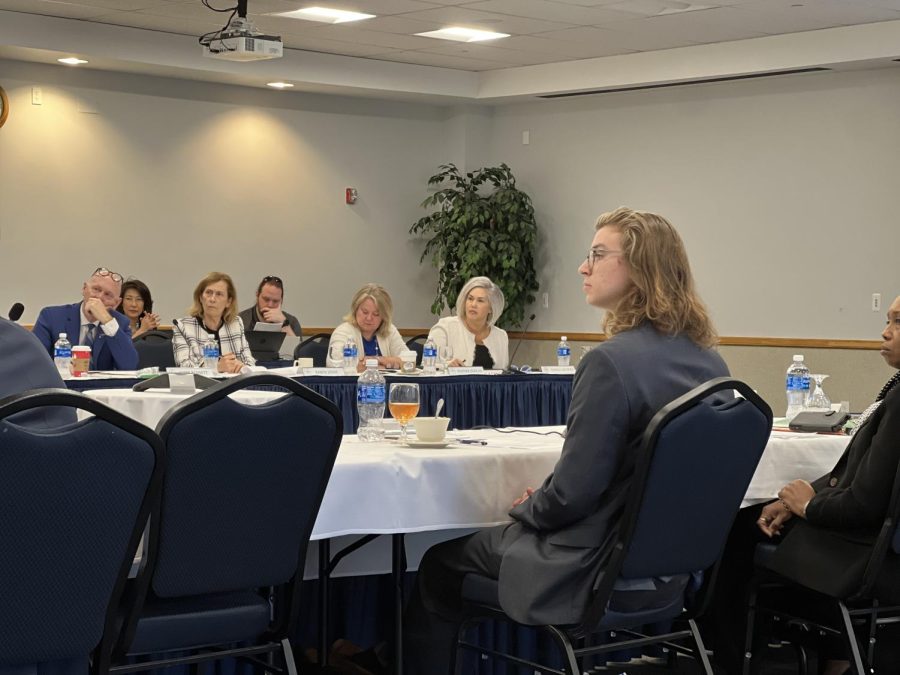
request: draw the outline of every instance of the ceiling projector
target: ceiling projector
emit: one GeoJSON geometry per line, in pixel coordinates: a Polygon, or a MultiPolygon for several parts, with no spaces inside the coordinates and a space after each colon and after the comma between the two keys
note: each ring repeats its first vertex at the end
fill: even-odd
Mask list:
{"type": "Polygon", "coordinates": [[[283,46],[280,36],[263,35],[256,31],[251,22],[244,17],[236,17],[223,29],[203,36],[200,40],[204,56],[222,60],[242,62],[263,60],[279,58],[283,57],[283,46]]]}

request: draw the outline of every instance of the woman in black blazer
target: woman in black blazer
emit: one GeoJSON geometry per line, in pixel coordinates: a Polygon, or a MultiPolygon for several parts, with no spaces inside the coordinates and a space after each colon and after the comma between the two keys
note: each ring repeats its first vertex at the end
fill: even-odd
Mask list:
{"type": "MultiPolygon", "coordinates": [[[[746,509],[736,521],[727,546],[708,625],[717,661],[730,672],[740,672],[746,616],[748,582],[753,573],[753,549],[759,540],[782,540],[767,567],[810,588],[841,598],[860,584],[871,549],[887,512],[900,457],[900,374],[894,374],[859,420],[852,440],[832,471],[812,483],[801,480],[792,481],[781,489],[776,500],[760,507],[746,509]]],[[[900,370],[900,300],[898,296],[889,308],[881,353],[887,364],[900,370]]],[[[822,672],[826,675],[845,673],[850,663],[840,658],[831,658],[822,672]]]]}

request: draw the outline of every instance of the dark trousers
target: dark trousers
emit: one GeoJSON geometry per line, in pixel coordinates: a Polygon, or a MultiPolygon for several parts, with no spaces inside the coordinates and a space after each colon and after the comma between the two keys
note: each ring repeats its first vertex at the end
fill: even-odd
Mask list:
{"type": "Polygon", "coordinates": [[[512,539],[511,525],[502,525],[477,532],[467,536],[435,545],[427,551],[420,564],[414,589],[410,597],[404,617],[404,668],[407,675],[441,675],[448,673],[459,626],[464,617],[461,595],[463,577],[469,573],[476,573],[497,579],[499,575],[502,556],[512,539]]]}

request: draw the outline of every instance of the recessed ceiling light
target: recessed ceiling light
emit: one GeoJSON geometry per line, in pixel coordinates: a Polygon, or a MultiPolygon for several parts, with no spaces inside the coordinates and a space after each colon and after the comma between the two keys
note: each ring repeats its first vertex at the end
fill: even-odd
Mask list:
{"type": "Polygon", "coordinates": [[[267,86],[278,89],[292,88],[294,85],[291,83],[276,81],[278,82],[271,82],[267,83],[267,86]]]}
{"type": "Polygon", "coordinates": [[[65,58],[60,58],[56,60],[59,62],[68,65],[79,65],[88,63],[89,61],[75,57],[67,57],[65,58]]]}
{"type": "Polygon", "coordinates": [[[375,15],[329,8],[325,7],[315,6],[287,12],[270,13],[271,16],[277,16],[289,18],[309,20],[335,24],[358,21],[368,19],[375,18],[375,15]]]}
{"type": "Polygon", "coordinates": [[[434,31],[425,32],[416,34],[418,36],[465,42],[478,42],[510,37],[510,34],[453,26],[434,31]]]}

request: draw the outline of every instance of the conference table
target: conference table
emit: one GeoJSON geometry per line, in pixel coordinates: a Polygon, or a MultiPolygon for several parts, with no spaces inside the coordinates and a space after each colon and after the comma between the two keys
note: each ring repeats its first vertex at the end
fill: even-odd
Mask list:
{"type": "MultiPolygon", "coordinates": [[[[421,409],[423,413],[433,413],[440,397],[445,400],[445,414],[451,415],[453,427],[466,429],[481,426],[528,426],[564,424],[571,397],[573,375],[535,373],[526,375],[490,374],[411,376],[387,373],[387,385],[398,382],[414,382],[419,384],[421,409]]],[[[342,413],[346,432],[356,431],[358,423],[356,396],[357,376],[297,376],[297,368],[275,368],[267,371],[290,377],[321,394],[336,404],[342,413]]],[[[139,381],[132,372],[131,377],[122,375],[96,376],[66,379],[68,389],[84,392],[99,389],[128,390],[139,381]]]]}
{"type": "MultiPolygon", "coordinates": [[[[522,493],[524,486],[538,486],[551,471],[562,449],[564,426],[451,431],[447,447],[408,447],[391,440],[366,444],[353,435],[344,436],[311,538],[320,542],[317,563],[320,579],[320,607],[328,608],[328,579],[345,551],[331,557],[330,540],[347,535],[364,536],[364,542],[377,535],[391,535],[390,567],[393,577],[395,641],[401,642],[402,579],[408,547],[424,551],[423,539],[430,542],[479,528],[507,522],[511,501],[522,493]]],[[[828,471],[837,461],[850,439],[843,435],[803,434],[774,430],[742,503],[743,507],[774,497],[783,485],[794,478],[813,479],[828,471]]],[[[137,393],[126,390],[104,389],[84,392],[89,396],[153,428],[165,411],[186,397],[162,391],[137,393]]],[[[282,395],[276,391],[242,391],[232,395],[246,404],[260,404],[282,395]]],[[[369,561],[370,573],[387,571],[379,561],[369,561]]],[[[320,650],[328,644],[324,629],[320,638],[320,650]]],[[[410,568],[416,568],[417,560],[412,558],[410,568]]],[[[346,550],[356,550],[357,541],[346,550]]]]}

